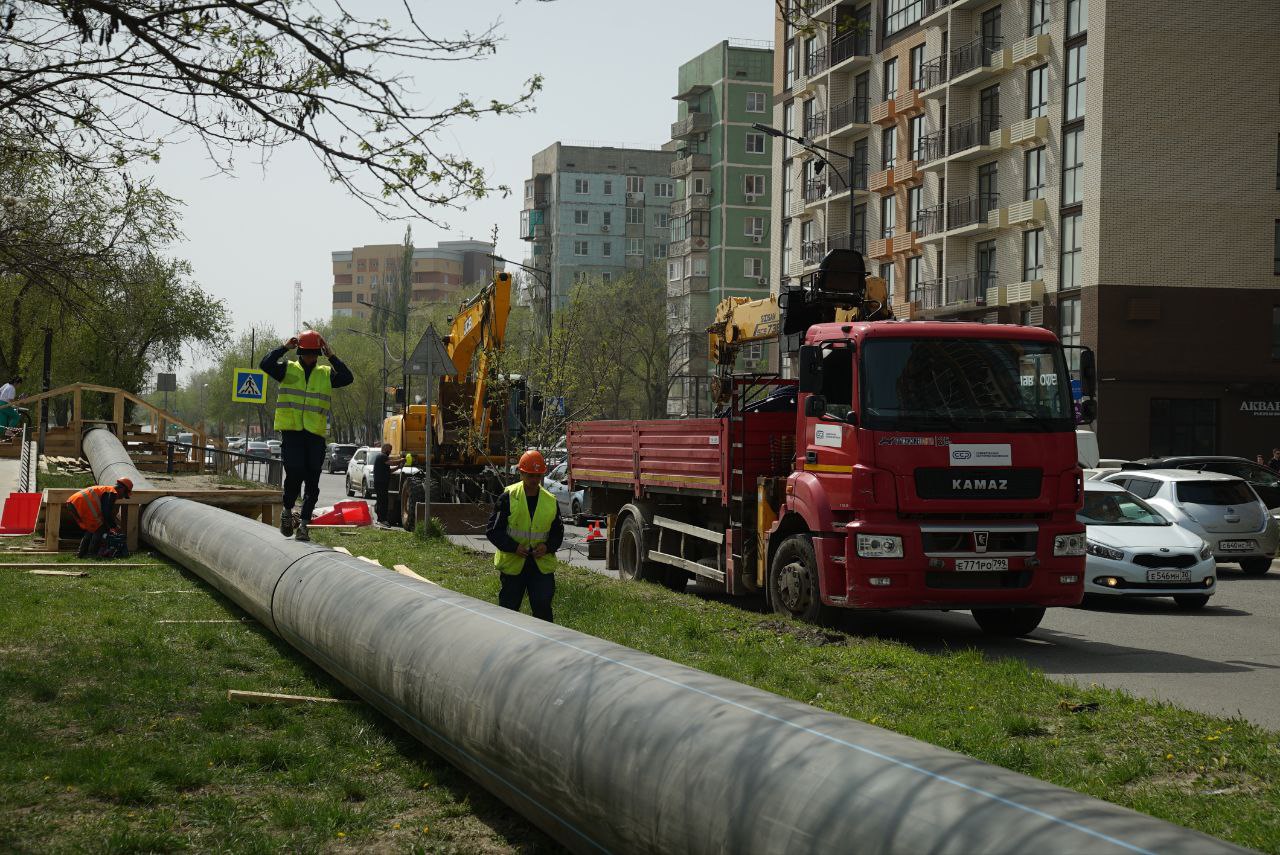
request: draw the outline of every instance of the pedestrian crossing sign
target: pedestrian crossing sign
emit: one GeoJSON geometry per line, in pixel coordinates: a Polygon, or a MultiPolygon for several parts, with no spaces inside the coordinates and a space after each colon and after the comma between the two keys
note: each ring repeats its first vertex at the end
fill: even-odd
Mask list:
{"type": "Polygon", "coordinates": [[[234,374],[232,393],[233,402],[265,404],[266,396],[265,372],[255,369],[237,369],[234,374]]]}

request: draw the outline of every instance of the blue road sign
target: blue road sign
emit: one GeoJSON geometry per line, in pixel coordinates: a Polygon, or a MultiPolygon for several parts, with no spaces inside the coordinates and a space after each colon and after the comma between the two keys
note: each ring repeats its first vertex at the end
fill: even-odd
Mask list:
{"type": "Polygon", "coordinates": [[[236,402],[263,404],[266,399],[266,373],[258,369],[237,369],[234,374],[232,390],[232,400],[236,402]]]}

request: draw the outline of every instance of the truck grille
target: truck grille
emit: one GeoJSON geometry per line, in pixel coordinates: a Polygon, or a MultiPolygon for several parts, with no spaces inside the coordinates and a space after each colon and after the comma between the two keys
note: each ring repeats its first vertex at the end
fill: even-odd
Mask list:
{"type": "Polygon", "coordinates": [[[1006,500],[1039,498],[1043,476],[1042,469],[984,468],[955,467],[951,468],[922,468],[915,471],[916,494],[923,499],[961,499],[1006,500]]]}
{"type": "Polygon", "coordinates": [[[925,578],[927,588],[956,590],[1003,589],[1016,589],[1028,587],[1031,581],[1032,572],[1026,570],[1015,572],[926,572],[925,578]]]}
{"type": "MultiPolygon", "coordinates": [[[[973,531],[923,531],[922,536],[923,551],[926,555],[945,554],[979,554],[976,549],[973,531]]],[[[987,532],[988,537],[985,553],[1023,553],[1034,554],[1037,542],[1037,531],[1002,531],[994,529],[987,532]]]]}
{"type": "Polygon", "coordinates": [[[1133,563],[1143,567],[1152,568],[1169,568],[1186,569],[1194,566],[1198,560],[1195,555],[1185,554],[1160,555],[1160,554],[1137,554],[1133,559],[1133,563]]]}

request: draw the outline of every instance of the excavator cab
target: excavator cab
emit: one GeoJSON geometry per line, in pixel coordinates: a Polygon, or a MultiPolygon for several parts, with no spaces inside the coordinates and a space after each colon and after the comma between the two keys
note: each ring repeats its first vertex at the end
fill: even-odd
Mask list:
{"type": "Polygon", "coordinates": [[[880,278],[867,276],[864,258],[860,252],[850,249],[834,249],[827,253],[816,272],[807,278],[797,287],[785,289],[778,297],[782,312],[782,335],[787,336],[801,336],[814,324],[848,319],[879,320],[892,318],[886,283],[880,278]]]}

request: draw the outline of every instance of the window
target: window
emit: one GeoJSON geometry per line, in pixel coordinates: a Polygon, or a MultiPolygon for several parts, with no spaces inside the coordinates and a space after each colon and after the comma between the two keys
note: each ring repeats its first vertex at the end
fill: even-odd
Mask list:
{"type": "Polygon", "coordinates": [[[919,21],[922,16],[924,3],[919,0],[888,0],[886,7],[885,25],[884,30],[887,37],[919,21]]]}
{"type": "MultiPolygon", "coordinates": [[[[1082,330],[1080,308],[1080,298],[1075,297],[1061,300],[1059,304],[1059,340],[1065,346],[1079,346],[1082,342],[1082,330]]],[[[1079,350],[1068,348],[1066,352],[1069,369],[1074,372],[1079,372],[1079,350]]]]}
{"type": "Polygon", "coordinates": [[[920,161],[924,160],[923,146],[924,128],[924,116],[916,116],[911,119],[909,123],[909,159],[916,161],[920,161]]]}
{"type": "Polygon", "coordinates": [[[589,221],[589,212],[584,209],[576,209],[574,212],[574,223],[577,225],[586,225],[589,221]]]}
{"type": "Polygon", "coordinates": [[[1280,275],[1280,220],[1275,220],[1274,261],[1273,271],[1275,275],[1280,275]]]}
{"type": "Polygon", "coordinates": [[[697,277],[706,277],[708,274],[708,259],[704,256],[695,256],[690,259],[690,266],[689,275],[697,277]]]}
{"type": "MultiPolygon", "coordinates": [[[[879,277],[886,283],[886,291],[889,296],[890,303],[893,302],[895,283],[895,264],[890,262],[880,264],[879,269],[879,277]]],[[[907,295],[909,300],[914,299],[910,290],[907,295]]]]}
{"type": "Polygon", "coordinates": [[[801,222],[800,241],[801,241],[802,253],[807,253],[808,249],[814,242],[814,223],[811,219],[801,222]]]}
{"type": "Polygon", "coordinates": [[[757,133],[746,133],[746,152],[749,153],[761,154],[765,153],[765,134],[757,133]]]}
{"type": "Polygon", "coordinates": [[[1174,454],[1217,454],[1216,438],[1218,417],[1216,399],[1152,398],[1150,402],[1150,451],[1153,456],[1162,456],[1174,454]]]}
{"type": "Polygon", "coordinates": [[[1082,235],[1082,214],[1078,214],[1067,215],[1062,218],[1062,231],[1060,277],[1060,291],[1081,287],[1082,235]]]}
{"type": "MultiPolygon", "coordinates": [[[[1272,360],[1280,360],[1280,306],[1274,306],[1272,314],[1272,360]]],[[[335,302],[340,302],[335,293],[335,302]]],[[[1280,234],[1280,227],[1278,227],[1278,234],[1280,234]]]]}
{"type": "Polygon", "coordinates": [[[667,244],[661,243],[655,243],[652,248],[652,256],[657,259],[667,258],[668,254],[668,248],[667,244]]]}
{"type": "Polygon", "coordinates": [[[882,132],[881,145],[881,169],[887,169],[891,168],[895,165],[896,157],[896,125],[884,129],[882,132]]]}
{"type": "Polygon", "coordinates": [[[1027,118],[1047,116],[1048,112],[1048,65],[1042,65],[1027,72],[1027,118]]]}
{"type": "Polygon", "coordinates": [[[613,180],[603,180],[603,195],[613,195],[613,180]]]}
{"type": "Polygon", "coordinates": [[[854,81],[854,122],[860,124],[867,124],[869,120],[870,80],[870,72],[864,71],[857,76],[854,81]]]}
{"type": "Polygon", "coordinates": [[[638,207],[627,207],[625,210],[625,222],[630,225],[637,224],[643,225],[644,221],[644,208],[638,207]]]}
{"type": "Polygon", "coordinates": [[[795,136],[795,101],[788,101],[784,107],[783,116],[783,130],[785,134],[795,136]]]}
{"type": "Polygon", "coordinates": [[[535,183],[531,180],[525,181],[525,198],[530,199],[534,197],[535,193],[535,183]]]}
{"type": "Polygon", "coordinates": [[[909,88],[916,90],[923,89],[923,76],[924,54],[925,46],[922,44],[911,49],[909,53],[909,88]]]}
{"type": "Polygon", "coordinates": [[[1088,5],[1087,0],[1067,0],[1067,37],[1070,38],[1084,33],[1087,29],[1088,5]]]}
{"type": "Polygon", "coordinates": [[[705,179],[701,177],[696,177],[693,182],[694,192],[695,195],[702,195],[706,193],[706,188],[705,179]]]}
{"type": "Polygon", "coordinates": [[[589,180],[585,179],[574,179],[574,194],[585,194],[589,193],[589,180]]]}
{"type": "Polygon", "coordinates": [[[643,245],[643,238],[636,237],[627,239],[627,245],[626,254],[630,256],[643,256],[644,252],[643,245]]]}
{"type": "Polygon", "coordinates": [[[896,97],[897,93],[897,61],[895,57],[885,61],[882,67],[883,78],[882,87],[882,101],[887,101],[896,97]]]}
{"type": "Polygon", "coordinates": [[[881,237],[886,239],[892,237],[896,226],[896,208],[894,195],[889,195],[882,198],[880,204],[880,215],[881,237]]]}
{"type": "Polygon", "coordinates": [[[642,193],[644,190],[644,180],[643,176],[626,176],[626,193],[642,193]]]}
{"type": "MultiPolygon", "coordinates": [[[[610,271],[605,271],[601,273],[601,282],[607,283],[611,281],[612,275],[610,271]]],[[[608,255],[607,251],[605,254],[608,255]]]]}
{"type": "Polygon", "coordinates": [[[916,255],[907,259],[907,288],[909,294],[916,294],[920,289],[922,281],[922,256],[916,255]]]}
{"type": "Polygon", "coordinates": [[[676,258],[668,261],[668,281],[677,281],[683,278],[683,259],[676,258]]]}
{"type": "Polygon", "coordinates": [[[1045,147],[1039,147],[1028,150],[1024,155],[1024,200],[1038,199],[1043,198],[1045,187],[1045,147]]]}
{"type": "Polygon", "coordinates": [[[660,181],[654,183],[654,195],[659,198],[674,198],[674,183],[670,182],[664,182],[660,181]]]}
{"type": "Polygon", "coordinates": [[[788,41],[785,46],[785,67],[784,88],[791,89],[794,85],[797,74],[797,56],[796,47],[793,41],[788,41]]]}
{"type": "Polygon", "coordinates": [[[660,212],[654,214],[653,225],[658,228],[665,228],[669,226],[669,214],[660,212]]]}
{"type": "Polygon", "coordinates": [[[359,285],[363,285],[364,283],[364,277],[357,274],[356,279],[356,284],[359,285]]]}
{"type": "Polygon", "coordinates": [[[1044,252],[1044,234],[1043,229],[1034,229],[1023,232],[1023,262],[1022,281],[1027,282],[1041,280],[1043,276],[1044,252]]]}
{"type": "Polygon", "coordinates": [[[371,280],[370,284],[373,286],[378,286],[378,277],[375,273],[375,275],[371,276],[371,280]]]}
{"type": "Polygon", "coordinates": [[[1049,10],[1050,0],[1030,0],[1030,17],[1028,31],[1028,35],[1032,36],[1042,34],[1047,34],[1049,30],[1050,8],[1049,10]]]}
{"type": "Polygon", "coordinates": [[[909,189],[908,194],[908,231],[916,232],[920,230],[920,218],[923,208],[923,187],[916,186],[909,189]]]}
{"type": "MultiPolygon", "coordinates": [[[[1280,189],[1280,133],[1277,136],[1277,153],[1276,176],[1276,185],[1277,189],[1280,189]]],[[[348,263],[348,269],[351,267],[348,263]]]]}
{"type": "Polygon", "coordinates": [[[612,244],[610,240],[606,240],[602,242],[602,256],[607,257],[612,257],[612,244]]]}
{"type": "Polygon", "coordinates": [[[763,274],[763,263],[761,258],[743,258],[743,275],[748,278],[755,279],[761,278],[763,274]]]}
{"type": "Polygon", "coordinates": [[[766,106],[766,98],[765,93],[759,92],[748,92],[746,98],[746,111],[750,113],[761,113],[765,112],[766,106]]]}
{"type": "Polygon", "coordinates": [[[603,211],[602,214],[602,225],[607,226],[612,226],[612,211],[603,211]]]}
{"type": "Polygon", "coordinates": [[[352,291],[335,291],[333,294],[333,303],[348,303],[352,302],[352,291]]]}
{"type": "Polygon", "coordinates": [[[1063,172],[1061,205],[1066,206],[1081,203],[1083,189],[1082,130],[1077,129],[1063,133],[1063,172]]]}
{"type": "Polygon", "coordinates": [[[589,249],[589,245],[587,241],[574,241],[573,246],[574,256],[584,256],[588,255],[589,249]]]}
{"type": "Polygon", "coordinates": [[[791,202],[794,186],[794,180],[793,176],[795,171],[793,161],[788,160],[783,164],[782,173],[783,182],[782,193],[782,200],[784,213],[791,202]]]}
{"type": "Polygon", "coordinates": [[[803,53],[804,65],[802,71],[803,74],[810,75],[814,73],[814,59],[817,47],[817,41],[816,37],[810,37],[805,40],[803,44],[803,53]]]}
{"type": "Polygon", "coordinates": [[[765,177],[761,174],[749,174],[744,176],[744,192],[749,197],[765,195],[765,177]]]}
{"type": "Polygon", "coordinates": [[[764,221],[763,217],[757,216],[749,216],[744,219],[744,235],[750,237],[762,237],[764,233],[764,221]]]}
{"type": "Polygon", "coordinates": [[[1087,44],[1083,44],[1068,48],[1066,68],[1066,113],[1065,117],[1067,121],[1083,118],[1085,114],[1085,84],[1087,65],[1087,44]]]}

